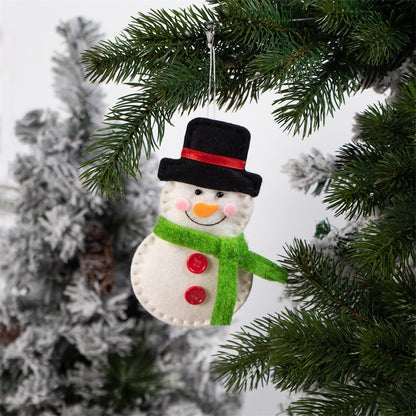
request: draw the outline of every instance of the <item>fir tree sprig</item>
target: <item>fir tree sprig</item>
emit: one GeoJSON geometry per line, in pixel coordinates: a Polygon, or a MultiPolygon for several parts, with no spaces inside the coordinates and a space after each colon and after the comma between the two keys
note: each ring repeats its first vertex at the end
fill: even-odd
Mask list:
{"type": "Polygon", "coordinates": [[[340,148],[329,187],[325,191],[327,203],[340,214],[346,215],[352,225],[346,227],[346,233],[335,238],[332,230],[312,245],[296,239],[287,249],[283,263],[289,272],[287,292],[300,304],[296,309],[255,321],[221,348],[213,367],[216,375],[231,390],[245,389],[264,380],[251,370],[256,361],[250,361],[250,351],[267,371],[267,376],[276,388],[301,391],[305,396],[293,402],[288,409],[289,413],[297,415],[365,415],[372,416],[415,415],[416,384],[415,277],[416,218],[415,213],[416,200],[415,155],[414,150],[416,102],[416,69],[410,62],[403,74],[401,84],[392,103],[374,106],[357,117],[356,136],[354,142],[340,148]],[[348,250],[341,254],[337,248],[337,239],[348,245],[348,250]],[[250,346],[250,350],[243,350],[240,346],[250,346]]]}
{"type": "Polygon", "coordinates": [[[378,407],[377,404],[377,397],[378,393],[374,392],[371,382],[362,382],[358,384],[350,386],[338,383],[334,383],[326,388],[325,392],[308,391],[308,398],[301,398],[289,407],[298,416],[323,415],[333,415],[348,416],[352,414],[363,415],[370,414],[377,414],[378,407]]]}
{"type": "Polygon", "coordinates": [[[416,68],[412,64],[404,75],[396,102],[372,107],[357,118],[360,133],[356,142],[342,147],[338,157],[337,171],[333,176],[325,200],[331,208],[336,209],[336,215],[345,214],[349,220],[363,215],[368,217],[381,209],[383,216],[372,220],[352,242],[350,255],[352,260],[361,265],[363,274],[379,279],[387,278],[393,274],[398,261],[400,265],[413,264],[415,257],[414,253],[416,228],[416,218],[414,214],[414,208],[416,204],[416,183],[414,114],[416,114],[416,68]]]}
{"type": "Polygon", "coordinates": [[[296,302],[302,302],[303,308],[315,310],[329,317],[335,317],[346,314],[371,326],[370,318],[371,312],[371,304],[368,292],[363,283],[351,267],[340,262],[336,259],[329,257],[316,248],[300,240],[295,239],[291,245],[285,248],[286,254],[283,263],[290,274],[287,291],[296,302]]]}
{"type": "Polygon", "coordinates": [[[356,321],[354,325],[349,321],[342,318],[327,320],[323,316],[312,311],[300,310],[286,310],[278,315],[270,316],[256,320],[242,331],[234,335],[231,342],[221,346],[213,366],[213,372],[226,386],[231,391],[236,392],[257,386],[270,377],[276,388],[293,391],[310,388],[316,384],[320,385],[336,381],[347,381],[360,366],[359,356],[354,352],[357,340],[354,334],[360,324],[356,321]],[[344,367],[339,366],[339,361],[335,357],[348,364],[344,367]],[[263,352],[263,356],[256,356],[259,351],[263,352]],[[251,350],[253,354],[246,354],[251,350]]]}
{"type": "Polygon", "coordinates": [[[357,91],[361,84],[356,75],[357,69],[345,61],[337,51],[325,51],[326,59],[310,67],[310,71],[302,77],[291,80],[279,91],[283,94],[273,104],[276,108],[272,111],[276,121],[286,129],[303,136],[309,135],[323,125],[328,114],[332,115],[344,103],[345,97],[350,95],[357,91]]]}
{"type": "Polygon", "coordinates": [[[145,74],[151,76],[153,72],[170,65],[172,62],[179,61],[185,62],[191,58],[197,48],[205,48],[206,37],[204,33],[206,27],[205,23],[215,19],[212,11],[204,7],[189,7],[188,9],[167,11],[163,9],[157,10],[151,10],[148,14],[140,13],[114,41],[108,40],[102,41],[83,53],[83,60],[86,71],[86,76],[93,81],[106,82],[113,81],[117,83],[132,80],[136,77],[141,77],[145,74]]]}
{"type": "MultiPolygon", "coordinates": [[[[257,320],[232,337],[227,344],[221,346],[213,366],[214,373],[230,391],[238,391],[256,387],[269,379],[276,388],[297,391],[303,390],[308,396],[294,402],[288,409],[297,415],[327,415],[334,411],[347,415],[364,413],[371,415],[387,414],[412,414],[411,399],[415,385],[414,366],[416,339],[414,328],[414,311],[410,305],[415,305],[415,288],[409,288],[409,275],[415,277],[411,269],[403,269],[403,274],[383,285],[383,291],[363,280],[345,283],[349,276],[344,276],[344,280],[334,280],[331,274],[327,275],[318,270],[300,261],[293,247],[288,253],[287,265],[292,265],[289,271],[293,277],[288,281],[290,293],[298,295],[298,300],[303,300],[302,307],[257,320]],[[344,302],[338,302],[337,290],[343,293],[344,302]],[[314,278],[318,285],[311,278],[313,268],[320,274],[314,278]],[[327,303],[320,301],[319,293],[328,299],[327,303]],[[365,310],[366,316],[358,312],[365,310]],[[390,402],[383,399],[390,396],[390,402]],[[332,313],[338,307],[338,313],[332,313]]],[[[330,260],[321,253],[327,264],[330,260]]]]}
{"type": "Polygon", "coordinates": [[[107,194],[114,198],[119,190],[123,193],[122,174],[123,173],[135,178],[139,170],[139,160],[143,152],[148,155],[155,149],[163,137],[165,122],[169,118],[169,114],[158,114],[159,117],[150,118],[158,112],[158,107],[152,105],[158,98],[153,95],[153,100],[149,100],[145,90],[140,94],[133,94],[121,98],[117,104],[106,117],[103,128],[95,132],[95,141],[87,147],[86,153],[94,155],[88,161],[81,164],[81,168],[90,167],[81,173],[80,178],[91,192],[106,190],[107,194]],[[153,132],[154,127],[157,133],[153,132]]]}
{"type": "Polygon", "coordinates": [[[269,90],[282,94],[275,100],[273,113],[275,120],[287,129],[305,136],[323,125],[328,114],[332,115],[343,103],[346,96],[355,93],[360,87],[368,87],[382,79],[385,74],[398,67],[409,57],[414,46],[414,2],[399,0],[386,4],[381,0],[371,0],[360,2],[317,0],[265,0],[261,2],[250,0],[211,1],[212,8],[194,6],[187,9],[166,11],[162,9],[139,15],[115,40],[101,42],[83,54],[86,71],[91,80],[103,82],[129,82],[134,89],[139,84],[148,92],[163,73],[173,79],[181,77],[183,68],[188,68],[192,79],[201,79],[201,73],[206,75],[199,85],[201,92],[197,93],[185,83],[176,88],[182,100],[154,100],[153,93],[143,98],[143,108],[158,108],[146,113],[147,121],[140,124],[143,133],[132,133],[139,125],[120,128],[119,124],[128,124],[137,108],[130,104],[128,119],[115,108],[110,111],[106,119],[109,140],[107,145],[102,131],[91,138],[101,144],[90,147],[108,155],[98,161],[93,152],[90,161],[85,164],[83,178],[89,189],[114,195],[123,186],[119,177],[125,174],[135,177],[139,171],[132,152],[124,158],[119,157],[119,146],[114,146],[114,140],[125,144],[125,148],[150,148],[162,138],[155,138],[151,125],[162,126],[175,111],[188,111],[206,102],[208,94],[208,55],[205,32],[209,21],[215,23],[215,49],[217,57],[217,105],[228,110],[237,110],[248,101],[256,101],[261,93],[269,90]]]}
{"type": "Polygon", "coordinates": [[[240,332],[236,333],[230,341],[225,345],[221,346],[219,351],[216,355],[217,359],[214,361],[212,369],[217,378],[222,380],[227,389],[234,394],[243,391],[256,389],[260,386],[264,386],[269,382],[271,374],[271,367],[269,361],[271,349],[269,341],[264,335],[269,325],[269,321],[266,317],[265,319],[256,320],[252,327],[243,327],[240,332]]]}
{"type": "Polygon", "coordinates": [[[98,403],[105,408],[109,408],[113,409],[117,412],[121,412],[142,405],[145,397],[150,397],[160,392],[163,387],[161,376],[155,365],[156,357],[149,351],[141,347],[141,349],[136,348],[129,354],[125,356],[119,354],[115,352],[109,354],[105,364],[103,364],[104,380],[104,384],[99,392],[97,392],[97,398],[92,401],[92,403],[98,403]]]}
{"type": "Polygon", "coordinates": [[[398,262],[402,267],[408,264],[415,264],[416,260],[416,255],[415,251],[416,243],[416,218],[415,213],[416,199],[414,196],[406,199],[397,199],[394,201],[395,205],[385,209],[383,218],[370,222],[368,226],[364,227],[361,234],[356,236],[351,244],[351,260],[361,267],[361,273],[372,279],[383,279],[390,278],[395,272],[398,262]]]}
{"type": "Polygon", "coordinates": [[[415,328],[416,323],[416,308],[413,307],[416,305],[416,275],[410,265],[404,265],[394,271],[394,279],[385,279],[379,283],[379,288],[382,298],[386,302],[385,307],[389,317],[393,319],[402,321],[415,328]]]}
{"type": "Polygon", "coordinates": [[[168,71],[160,71],[146,87],[140,84],[133,84],[140,92],[121,97],[116,105],[107,116],[103,128],[96,133],[94,142],[86,148],[86,152],[93,155],[88,161],[82,164],[80,168],[88,168],[80,175],[85,185],[92,192],[107,190],[108,195],[115,197],[118,189],[122,191],[122,173],[135,178],[140,171],[139,166],[140,157],[144,154],[148,157],[160,144],[164,134],[165,124],[169,123],[174,111],[178,108],[183,110],[196,108],[198,102],[207,100],[201,88],[205,73],[195,77],[189,67],[178,64],[181,68],[180,76],[172,78],[172,73],[168,71]],[[194,94],[190,95],[186,93],[192,90],[194,94]]]}

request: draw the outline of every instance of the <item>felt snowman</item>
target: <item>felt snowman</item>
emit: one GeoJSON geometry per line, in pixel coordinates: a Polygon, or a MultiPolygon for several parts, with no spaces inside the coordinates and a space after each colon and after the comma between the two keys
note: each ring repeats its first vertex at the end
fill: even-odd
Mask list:
{"type": "Polygon", "coordinates": [[[261,176],[246,171],[245,166],[251,134],[244,127],[216,120],[197,118],[188,124],[180,159],[161,159],[158,174],[159,179],[166,182],[160,197],[160,217],[152,232],[138,247],[133,258],[131,268],[131,281],[134,292],[143,307],[158,319],[173,325],[196,327],[212,325],[229,325],[234,312],[244,303],[251,289],[253,274],[271,280],[285,282],[288,273],[276,264],[248,250],[247,244],[242,233],[251,215],[254,197],[258,195],[262,180],[261,176]]]}

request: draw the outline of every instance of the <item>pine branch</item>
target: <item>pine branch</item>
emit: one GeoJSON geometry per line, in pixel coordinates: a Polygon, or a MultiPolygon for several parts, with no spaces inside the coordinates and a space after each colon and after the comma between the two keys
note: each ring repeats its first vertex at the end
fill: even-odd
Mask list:
{"type": "Polygon", "coordinates": [[[304,77],[287,82],[279,92],[283,95],[272,103],[276,107],[272,114],[276,121],[283,126],[285,130],[291,130],[294,134],[309,135],[323,125],[327,114],[333,115],[335,111],[344,103],[345,95],[349,96],[357,91],[361,84],[356,75],[357,71],[345,62],[345,57],[330,48],[325,55],[326,59],[309,68],[308,74],[305,72],[304,77]]]}
{"type": "Polygon", "coordinates": [[[94,142],[85,150],[94,156],[80,166],[87,169],[79,176],[86,186],[91,192],[102,191],[114,198],[117,190],[123,190],[121,178],[122,173],[134,178],[140,173],[139,164],[140,157],[144,154],[148,157],[160,144],[164,134],[165,122],[169,123],[175,109],[179,108],[183,111],[189,111],[195,109],[201,102],[205,103],[207,98],[201,86],[204,82],[206,73],[200,73],[195,77],[191,67],[180,65],[180,76],[174,77],[170,71],[160,71],[146,87],[141,84],[130,84],[139,90],[139,92],[121,98],[118,103],[110,112],[106,119],[104,129],[98,131],[93,138],[94,142]],[[193,90],[194,94],[184,94],[184,85],[187,91],[193,90]]]}
{"type": "Polygon", "coordinates": [[[371,14],[370,8],[372,3],[368,1],[352,2],[349,0],[339,0],[335,2],[330,0],[305,0],[304,4],[305,10],[310,10],[311,14],[316,15],[317,17],[316,23],[322,31],[337,35],[346,35],[357,22],[365,15],[371,14]]]}
{"type": "Polygon", "coordinates": [[[399,383],[404,380],[415,381],[414,376],[416,368],[416,364],[412,362],[415,356],[414,345],[416,338],[414,334],[414,327],[408,323],[397,326],[397,321],[389,322],[378,321],[376,326],[367,329],[359,328],[357,335],[359,342],[360,359],[362,360],[363,365],[371,369],[376,378],[381,377],[390,381],[390,383],[399,383]]]}
{"type": "Polygon", "coordinates": [[[359,130],[359,140],[371,146],[376,147],[381,150],[385,150],[390,145],[393,139],[399,147],[405,141],[401,140],[408,136],[408,135],[406,130],[411,128],[409,125],[405,126],[395,117],[395,113],[391,106],[379,103],[378,105],[370,105],[361,113],[356,116],[356,126],[359,130]]]}
{"type": "Polygon", "coordinates": [[[251,77],[251,72],[249,68],[249,62],[241,58],[238,57],[228,61],[226,65],[217,64],[217,94],[216,103],[220,109],[225,108],[226,111],[232,110],[234,111],[243,107],[246,102],[257,101],[261,92],[259,92],[262,80],[256,77],[254,78],[251,77]]]}
{"type": "Polygon", "coordinates": [[[92,404],[98,403],[105,408],[109,408],[113,409],[117,412],[121,412],[126,409],[132,409],[137,407],[138,398],[152,397],[161,392],[163,385],[160,374],[156,367],[156,356],[142,346],[135,349],[126,356],[115,353],[108,354],[107,361],[103,366],[103,371],[105,375],[105,381],[97,397],[92,400],[92,404]]]}
{"type": "Polygon", "coordinates": [[[285,248],[286,256],[283,260],[283,264],[288,271],[290,276],[286,292],[293,297],[295,301],[302,302],[303,307],[332,317],[338,317],[344,314],[348,314],[353,318],[372,327],[371,318],[371,304],[368,292],[357,277],[352,275],[353,271],[346,265],[341,264],[338,259],[333,259],[325,255],[317,249],[299,240],[295,239],[291,246],[285,248]]]}
{"type": "Polygon", "coordinates": [[[286,311],[278,316],[271,316],[256,320],[242,332],[233,335],[232,341],[221,347],[213,367],[213,372],[225,385],[227,389],[236,392],[247,388],[248,382],[250,387],[255,387],[265,380],[264,367],[268,377],[271,371],[273,384],[276,388],[294,391],[301,389],[307,389],[316,384],[320,385],[336,380],[347,380],[359,366],[359,358],[353,353],[354,333],[357,326],[341,319],[327,320],[324,316],[311,311],[286,311]],[[256,358],[258,352],[263,354],[260,359],[254,360],[250,351],[256,358]],[[260,361],[260,368],[256,370],[256,365],[260,361]],[[340,366],[341,362],[347,365],[340,366]]]}
{"type": "Polygon", "coordinates": [[[213,365],[213,371],[217,378],[223,382],[229,390],[235,392],[258,386],[271,376],[275,388],[297,391],[301,389],[306,390],[308,397],[298,400],[287,409],[297,415],[331,415],[335,412],[345,415],[358,414],[366,414],[378,416],[380,409],[392,412],[402,409],[410,410],[408,397],[402,396],[403,392],[411,392],[414,384],[414,365],[410,364],[414,357],[415,334],[410,324],[407,333],[393,324],[379,322],[373,327],[369,327],[361,322],[349,319],[345,315],[332,320],[315,311],[295,310],[254,321],[252,325],[234,335],[226,345],[222,346],[213,365]],[[383,400],[385,396],[392,397],[391,401],[383,400]],[[396,380],[395,388],[392,388],[392,380],[396,380]]]}
{"type": "Polygon", "coordinates": [[[397,26],[395,22],[389,19],[377,12],[365,15],[365,20],[361,14],[362,24],[355,26],[351,33],[350,40],[348,44],[349,52],[356,54],[357,59],[369,65],[380,65],[384,63],[392,61],[402,49],[404,47],[411,44],[411,40],[406,31],[403,31],[403,27],[397,26]]]}
{"type": "Polygon", "coordinates": [[[263,82],[262,87],[264,91],[271,89],[278,89],[284,85],[288,80],[299,80],[320,63],[325,52],[325,43],[321,41],[301,43],[293,41],[289,39],[287,43],[282,44],[280,48],[267,50],[256,55],[250,63],[250,69],[254,77],[260,78],[263,82]]]}
{"type": "MultiPolygon", "coordinates": [[[[357,133],[354,143],[341,148],[326,200],[338,214],[344,213],[351,220],[376,214],[364,227],[357,222],[354,232],[346,235],[349,249],[346,256],[337,256],[330,246],[321,251],[297,240],[286,251],[285,265],[289,272],[288,291],[301,305],[302,309],[258,320],[221,349],[213,370],[229,389],[237,391],[262,382],[262,374],[251,373],[257,362],[250,357],[250,351],[267,373],[276,388],[304,391],[307,396],[294,403],[287,411],[297,415],[361,415],[372,416],[415,415],[416,386],[415,371],[415,275],[416,220],[414,214],[416,187],[414,155],[414,116],[416,112],[416,68],[409,64],[393,104],[374,106],[358,118],[357,133]],[[250,345],[250,350],[244,350],[244,345],[250,345]],[[265,355],[258,357],[258,350],[265,355]]],[[[362,56],[350,66],[372,71],[373,59],[379,59],[378,75],[397,59],[388,54],[384,62],[377,47],[382,44],[394,51],[393,43],[387,46],[387,37],[372,44],[368,37],[362,56]],[[369,62],[365,69],[359,63],[361,57],[369,62]]],[[[388,22],[391,16],[386,3],[365,2],[377,11],[376,20],[384,13],[383,22],[388,22]]],[[[355,33],[357,22],[345,19],[335,30],[348,36],[355,33]]],[[[305,6],[330,6],[337,2],[323,0],[305,1],[305,6]]],[[[265,61],[265,72],[259,82],[267,80],[266,71],[273,75],[273,63],[265,61]]],[[[349,56],[348,41],[342,51],[341,62],[349,56]]],[[[368,16],[362,16],[357,21],[365,22],[368,16]]],[[[310,97],[319,97],[319,92],[313,92],[310,97]]],[[[329,81],[334,73],[327,71],[329,81]]],[[[293,105],[299,110],[302,106],[293,105]]]]}
{"type": "Polygon", "coordinates": [[[403,82],[397,102],[390,105],[380,105],[369,109],[361,116],[357,117],[359,134],[355,143],[343,146],[338,156],[337,165],[337,171],[333,176],[325,201],[330,208],[336,209],[336,215],[346,214],[348,219],[356,218],[361,215],[370,216],[376,207],[382,210],[395,204],[393,200],[396,195],[411,194],[416,192],[416,185],[414,155],[415,150],[414,137],[414,116],[416,109],[416,90],[415,86],[416,70],[413,65],[403,82]]]}
{"type": "Polygon", "coordinates": [[[93,137],[94,143],[88,146],[86,152],[95,155],[81,165],[81,169],[88,168],[81,173],[80,178],[83,182],[85,187],[92,192],[106,192],[110,197],[115,198],[117,190],[123,190],[122,173],[134,178],[139,170],[139,161],[143,151],[148,154],[157,147],[163,137],[165,122],[170,120],[171,115],[157,111],[157,106],[151,105],[158,99],[149,100],[145,91],[141,94],[134,94],[121,98],[115,107],[111,111],[104,122],[105,127],[97,131],[93,137]],[[153,127],[156,127],[157,133],[156,140],[153,134],[153,127]]]}
{"type": "Polygon", "coordinates": [[[413,145],[407,146],[403,142],[403,149],[396,148],[394,152],[386,151],[377,165],[375,174],[377,178],[375,184],[379,192],[389,196],[389,201],[396,195],[405,195],[415,188],[415,183],[416,167],[414,162],[415,160],[416,143],[413,145]]]}
{"type": "Polygon", "coordinates": [[[256,320],[251,327],[243,327],[240,332],[234,334],[232,339],[225,345],[221,346],[212,365],[212,371],[217,380],[221,380],[225,384],[226,388],[234,394],[243,391],[256,389],[260,386],[264,386],[269,382],[271,370],[270,365],[268,362],[272,348],[269,341],[264,335],[267,331],[269,326],[269,320],[267,318],[259,320],[256,320]]]}
{"type": "Polygon", "coordinates": [[[353,385],[345,385],[338,383],[334,383],[327,387],[327,392],[320,392],[308,391],[308,397],[299,399],[289,407],[288,411],[292,411],[296,416],[308,416],[313,415],[326,416],[333,415],[348,416],[355,415],[378,416],[382,415],[391,416],[414,416],[416,413],[416,408],[414,405],[416,398],[414,387],[411,383],[403,382],[393,388],[389,380],[383,380],[382,387],[379,388],[375,386],[376,380],[369,378],[353,385]]]}
{"type": "Polygon", "coordinates": [[[277,43],[283,44],[292,38],[300,39],[298,22],[296,22],[298,18],[304,18],[302,10],[299,4],[285,0],[278,2],[269,0],[260,2],[253,0],[229,0],[220,4],[214,9],[218,19],[226,30],[227,38],[234,44],[244,44],[246,48],[253,51],[274,49],[277,43]]]}
{"type": "Polygon", "coordinates": [[[137,58],[138,52],[137,48],[125,35],[121,35],[113,40],[101,41],[96,45],[82,54],[82,59],[85,69],[86,77],[93,82],[108,82],[110,79],[117,83],[124,81],[133,75],[140,74],[141,67],[140,62],[137,58]]]}
{"type": "Polygon", "coordinates": [[[151,76],[153,72],[162,69],[176,61],[185,61],[191,58],[196,48],[206,50],[205,23],[215,20],[213,12],[205,7],[192,6],[186,9],[167,11],[163,9],[151,11],[147,14],[140,13],[114,41],[102,41],[83,54],[83,60],[86,70],[86,76],[94,82],[107,82],[112,81],[119,83],[137,77],[139,81],[144,75],[151,76]]]}
{"type": "Polygon", "coordinates": [[[54,67],[54,90],[61,101],[68,109],[71,116],[70,126],[68,131],[75,145],[78,141],[80,148],[76,149],[79,156],[82,152],[80,140],[83,143],[88,139],[98,126],[103,113],[103,94],[99,86],[93,86],[86,80],[82,68],[80,55],[85,48],[90,47],[102,36],[99,32],[99,28],[97,24],[82,18],[77,18],[68,22],[60,24],[57,29],[58,33],[64,38],[68,49],[66,54],[57,54],[53,57],[54,67]]]}
{"type": "Polygon", "coordinates": [[[402,75],[401,80],[400,90],[400,94],[397,98],[397,108],[401,110],[406,116],[411,116],[414,112],[416,108],[416,64],[414,61],[412,64],[407,66],[402,75]]]}
{"type": "Polygon", "coordinates": [[[416,303],[416,274],[414,266],[404,265],[400,265],[395,271],[392,279],[386,279],[378,283],[378,287],[380,288],[380,297],[384,303],[388,315],[391,319],[406,323],[407,324],[414,327],[416,324],[416,310],[414,306],[416,303]]]}
{"type": "Polygon", "coordinates": [[[287,173],[292,187],[296,189],[301,190],[307,193],[312,186],[316,188],[312,191],[312,195],[317,196],[328,189],[329,184],[331,181],[331,177],[335,169],[335,159],[331,154],[324,157],[320,151],[314,148],[313,147],[308,155],[301,154],[298,159],[290,159],[282,168],[282,172],[287,173]]]}
{"type": "Polygon", "coordinates": [[[358,385],[348,386],[333,383],[335,384],[331,387],[328,392],[320,392],[308,391],[308,397],[299,399],[288,408],[297,416],[307,416],[314,415],[325,416],[334,415],[345,416],[358,415],[379,416],[378,412],[377,393],[369,386],[363,383],[358,385]]]}
{"type": "Polygon", "coordinates": [[[352,143],[343,146],[338,153],[338,157],[336,161],[337,170],[334,174],[326,196],[324,200],[330,209],[335,209],[335,215],[345,214],[348,219],[357,218],[362,215],[368,216],[374,213],[375,206],[375,199],[379,208],[384,208],[385,204],[385,195],[379,192],[375,184],[375,170],[381,156],[381,152],[377,151],[373,148],[364,144],[357,143],[357,144],[352,143]]]}
{"type": "Polygon", "coordinates": [[[398,264],[406,266],[408,264],[414,264],[416,260],[415,248],[416,246],[416,221],[415,212],[416,200],[413,194],[406,199],[397,199],[392,207],[386,208],[384,217],[375,221],[371,221],[370,224],[362,229],[360,235],[356,236],[351,244],[351,252],[350,256],[351,260],[361,265],[361,272],[365,274],[368,278],[385,279],[391,278],[398,264]]]}
{"type": "MultiPolygon", "coordinates": [[[[275,101],[274,119],[289,130],[306,136],[322,125],[327,115],[332,115],[344,101],[345,97],[355,92],[362,86],[368,87],[388,71],[398,67],[412,54],[414,23],[410,16],[414,6],[395,0],[406,8],[406,14],[394,8],[390,11],[380,2],[364,1],[353,5],[344,0],[333,2],[325,0],[304,1],[296,0],[229,0],[214,2],[214,9],[193,7],[176,11],[159,10],[140,15],[113,41],[102,42],[83,55],[88,75],[92,80],[121,82],[129,80],[134,84],[140,83],[147,91],[162,73],[169,73],[172,79],[180,77],[183,66],[192,68],[192,76],[199,79],[201,72],[207,74],[208,58],[205,33],[207,21],[216,22],[215,45],[217,60],[217,104],[227,110],[238,110],[248,101],[256,101],[261,93],[270,90],[284,94],[275,101]]],[[[97,165],[97,169],[87,177],[98,175],[93,186],[88,182],[89,189],[102,190],[100,183],[108,190],[109,181],[113,181],[113,191],[121,186],[120,176],[124,173],[130,174],[137,166],[132,162],[123,164],[118,156],[114,156],[115,165],[106,173],[107,164],[97,165]]],[[[143,104],[147,108],[154,106],[162,107],[155,112],[170,114],[187,106],[176,100],[176,107],[167,101],[151,99],[143,104]]],[[[194,101],[191,96],[195,91],[182,84],[178,92],[185,102],[194,101]]],[[[145,140],[158,142],[159,138],[152,138],[150,131],[143,136],[132,134],[129,139],[122,137],[121,141],[145,140]]],[[[113,139],[109,130],[110,138],[107,148],[100,135],[92,139],[101,141],[100,151],[112,153],[113,139]]],[[[206,92],[207,77],[199,87],[206,92]]],[[[114,113],[110,112],[108,119],[113,120],[114,113]]],[[[130,130],[130,125],[123,130],[130,130]]]]}

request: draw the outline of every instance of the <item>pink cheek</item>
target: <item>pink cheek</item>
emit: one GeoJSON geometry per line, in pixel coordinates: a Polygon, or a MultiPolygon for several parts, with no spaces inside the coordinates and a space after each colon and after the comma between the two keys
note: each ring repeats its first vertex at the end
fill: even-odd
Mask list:
{"type": "Polygon", "coordinates": [[[235,204],[229,203],[230,204],[226,204],[223,210],[224,215],[228,217],[230,217],[236,214],[237,210],[237,206],[235,204]]]}
{"type": "Polygon", "coordinates": [[[189,201],[184,198],[178,198],[175,203],[175,207],[180,211],[185,211],[189,209],[190,205],[189,201]]]}

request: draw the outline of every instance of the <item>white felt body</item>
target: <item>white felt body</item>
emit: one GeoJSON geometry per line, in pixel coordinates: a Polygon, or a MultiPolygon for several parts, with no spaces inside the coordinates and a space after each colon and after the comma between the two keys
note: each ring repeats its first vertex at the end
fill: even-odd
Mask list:
{"type": "MultiPolygon", "coordinates": [[[[218,260],[212,255],[204,254],[209,262],[205,271],[197,275],[188,270],[186,263],[189,256],[196,251],[170,243],[161,239],[152,232],[137,249],[133,258],[131,269],[131,280],[134,292],[141,304],[155,317],[170,324],[191,327],[209,326],[217,292],[218,268],[218,260]],[[185,291],[192,286],[200,286],[205,290],[206,298],[201,304],[195,305],[189,304],[185,299],[185,291]]],[[[250,291],[252,283],[252,274],[239,268],[238,279],[238,293],[235,311],[244,303],[250,291]]]]}
{"type": "MultiPolygon", "coordinates": [[[[152,233],[142,243],[135,252],[131,268],[131,279],[134,292],[145,309],[162,321],[175,325],[197,327],[209,325],[216,298],[218,275],[218,261],[214,256],[203,253],[208,260],[207,269],[198,275],[189,271],[186,265],[187,258],[196,251],[164,241],[152,233]],[[203,287],[207,298],[198,305],[189,304],[185,298],[186,289],[195,286],[203,287]]],[[[219,191],[174,181],[167,181],[161,194],[160,203],[161,215],[174,224],[216,236],[236,237],[242,232],[248,221],[252,212],[253,200],[251,196],[238,192],[224,191],[218,196],[219,191]],[[198,216],[193,208],[200,203],[218,206],[217,210],[211,215],[198,216]],[[231,216],[227,207],[234,206],[231,216]]],[[[236,311],[245,301],[251,288],[252,274],[240,268],[238,275],[236,311]]]]}

